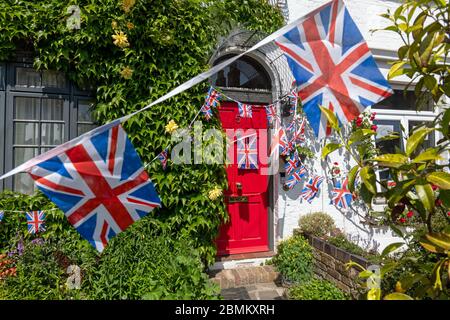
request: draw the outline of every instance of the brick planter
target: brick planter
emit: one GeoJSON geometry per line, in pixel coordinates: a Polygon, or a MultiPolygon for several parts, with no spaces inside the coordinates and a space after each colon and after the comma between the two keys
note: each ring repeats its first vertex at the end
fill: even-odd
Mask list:
{"type": "Polygon", "coordinates": [[[335,284],[339,288],[350,295],[354,298],[357,298],[362,288],[358,281],[358,275],[360,271],[354,268],[347,270],[345,264],[351,261],[355,262],[366,268],[372,264],[369,261],[362,257],[348,252],[329,243],[324,240],[308,234],[301,234],[306,238],[313,248],[314,260],[314,272],[318,277],[329,281],[335,284]]]}

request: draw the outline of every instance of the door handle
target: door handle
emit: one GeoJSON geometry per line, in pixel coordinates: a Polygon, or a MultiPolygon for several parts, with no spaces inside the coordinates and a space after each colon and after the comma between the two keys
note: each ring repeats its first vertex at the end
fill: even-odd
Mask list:
{"type": "Polygon", "coordinates": [[[238,182],[237,181],[236,186],[238,190],[242,190],[242,183],[238,182]]]}

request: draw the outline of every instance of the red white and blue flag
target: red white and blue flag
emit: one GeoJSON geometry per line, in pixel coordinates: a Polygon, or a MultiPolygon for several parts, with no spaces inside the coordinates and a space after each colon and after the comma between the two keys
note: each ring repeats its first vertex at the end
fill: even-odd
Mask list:
{"type": "Polygon", "coordinates": [[[302,198],[310,203],[311,203],[314,198],[315,198],[319,191],[319,189],[324,179],[325,178],[320,176],[316,176],[311,178],[310,178],[309,182],[305,185],[301,193],[302,198]]]}
{"type": "Polygon", "coordinates": [[[245,118],[252,118],[252,105],[242,103],[238,102],[238,108],[240,117],[245,118]]]}
{"type": "Polygon", "coordinates": [[[294,114],[296,110],[298,102],[298,93],[296,89],[292,90],[291,91],[288,95],[289,103],[290,106],[289,111],[290,115],[294,114]]]}
{"type": "Polygon", "coordinates": [[[285,156],[289,154],[294,149],[294,145],[293,145],[291,140],[288,140],[288,137],[284,129],[281,129],[279,132],[279,151],[280,155],[285,156]]]}
{"type": "Polygon", "coordinates": [[[358,116],[365,108],[375,104],[391,95],[393,91],[385,78],[381,73],[360,31],[350,15],[342,0],[334,0],[307,16],[296,26],[275,41],[285,55],[298,87],[298,95],[302,101],[303,109],[317,137],[322,138],[329,132],[326,118],[319,109],[319,105],[334,111],[342,124],[348,123],[358,116]]]}
{"type": "Polygon", "coordinates": [[[288,178],[285,183],[285,184],[290,190],[294,188],[302,179],[302,178],[306,176],[307,172],[305,167],[303,166],[301,166],[295,170],[288,178]]]}
{"type": "Polygon", "coordinates": [[[220,106],[221,93],[217,92],[213,87],[210,87],[206,96],[205,99],[204,105],[202,106],[201,111],[207,120],[209,120],[212,118],[213,114],[212,108],[216,108],[220,106]]]}
{"type": "Polygon", "coordinates": [[[35,234],[46,231],[45,230],[45,215],[44,211],[30,211],[32,212],[27,212],[26,215],[28,231],[31,234],[35,234]]]}
{"type": "Polygon", "coordinates": [[[286,158],[285,165],[285,171],[287,175],[290,175],[298,166],[300,161],[299,156],[297,151],[293,152],[291,152],[289,156],[286,158]]]}
{"type": "Polygon", "coordinates": [[[158,156],[158,158],[160,161],[162,165],[163,170],[166,170],[168,159],[168,150],[167,148],[161,152],[158,156]]]}
{"type": "Polygon", "coordinates": [[[331,200],[331,204],[333,204],[338,207],[346,209],[350,206],[353,199],[353,195],[352,194],[348,189],[348,179],[346,178],[343,182],[339,181],[337,181],[335,186],[334,187],[331,192],[332,195],[331,200]]]}
{"type": "Polygon", "coordinates": [[[34,180],[38,188],[64,212],[68,220],[84,238],[88,240],[98,251],[102,251],[112,237],[123,231],[132,224],[146,215],[155,208],[160,206],[161,202],[147,173],[144,168],[140,159],[126,133],[119,124],[110,129],[95,135],[84,142],[80,143],[58,155],[31,168],[28,172],[34,180]]]}
{"type": "Polygon", "coordinates": [[[250,136],[244,137],[237,137],[237,153],[238,169],[258,169],[258,163],[257,140],[257,135],[255,134],[250,136]]]}

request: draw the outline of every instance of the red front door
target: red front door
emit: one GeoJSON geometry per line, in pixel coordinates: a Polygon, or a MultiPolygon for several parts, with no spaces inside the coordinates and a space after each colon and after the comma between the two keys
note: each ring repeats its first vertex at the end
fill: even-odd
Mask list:
{"type": "Polygon", "coordinates": [[[228,190],[224,193],[226,205],[230,218],[230,222],[221,226],[219,236],[216,241],[219,255],[269,251],[268,242],[268,176],[260,173],[267,167],[267,142],[260,143],[260,139],[266,139],[266,135],[261,135],[260,128],[267,133],[267,121],[264,107],[253,107],[252,118],[239,118],[237,103],[225,102],[219,109],[220,118],[223,128],[227,133],[229,143],[228,154],[228,159],[233,160],[227,167],[228,190]],[[242,137],[257,133],[258,169],[238,169],[237,160],[237,146],[235,132],[226,129],[242,129],[242,137]],[[248,133],[244,131],[251,129],[248,133]]]}

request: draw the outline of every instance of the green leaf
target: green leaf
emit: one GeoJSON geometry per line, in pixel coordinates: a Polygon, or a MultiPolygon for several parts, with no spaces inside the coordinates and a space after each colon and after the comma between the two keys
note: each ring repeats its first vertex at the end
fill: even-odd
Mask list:
{"type": "Polygon", "coordinates": [[[429,128],[421,128],[413,133],[408,139],[406,145],[406,155],[410,156],[416,149],[424,140],[427,135],[435,129],[429,128]]]}
{"type": "Polygon", "coordinates": [[[347,177],[348,179],[348,185],[349,191],[353,193],[355,188],[355,183],[356,177],[360,167],[358,166],[360,165],[356,165],[350,170],[347,177]]]}
{"type": "Polygon", "coordinates": [[[320,109],[322,113],[324,113],[326,117],[331,128],[338,130],[339,128],[339,123],[337,118],[334,112],[327,108],[322,106],[319,106],[320,109]]]}
{"type": "Polygon", "coordinates": [[[398,249],[399,248],[405,244],[402,242],[395,242],[397,243],[392,243],[387,246],[382,252],[381,257],[385,257],[386,256],[392,252],[398,249]]]}
{"type": "Polygon", "coordinates": [[[434,161],[443,160],[443,159],[439,154],[439,150],[436,148],[430,148],[426,150],[418,155],[412,162],[415,163],[430,161],[434,161]]]}
{"type": "Polygon", "coordinates": [[[329,143],[323,148],[322,153],[322,159],[324,159],[331,153],[337,150],[342,147],[342,144],[334,143],[329,143]]]}
{"type": "Polygon", "coordinates": [[[384,154],[379,156],[372,159],[370,160],[375,161],[377,161],[379,166],[397,168],[403,165],[408,163],[408,158],[405,156],[401,154],[384,154]]]}
{"type": "Polygon", "coordinates": [[[445,251],[449,251],[450,249],[450,235],[443,233],[430,233],[425,235],[425,239],[429,241],[429,242],[442,249],[445,251]]]}
{"type": "Polygon", "coordinates": [[[362,168],[360,172],[360,176],[363,182],[366,187],[372,194],[376,194],[377,193],[376,188],[376,178],[375,173],[372,167],[367,166],[362,168]]]}
{"type": "Polygon", "coordinates": [[[441,123],[441,127],[444,137],[448,136],[450,124],[450,108],[448,108],[444,113],[441,123]]]}
{"type": "Polygon", "coordinates": [[[390,69],[388,74],[388,78],[389,80],[404,73],[404,69],[401,68],[407,63],[402,61],[401,61],[394,64],[393,65],[390,69]]]}
{"type": "Polygon", "coordinates": [[[450,174],[445,172],[432,172],[426,177],[427,181],[435,185],[444,190],[450,190],[450,174]]]}
{"type": "Polygon", "coordinates": [[[392,293],[385,296],[384,299],[385,300],[414,300],[413,298],[408,295],[407,295],[403,293],[399,293],[395,292],[397,293],[392,293]]]}
{"type": "Polygon", "coordinates": [[[450,209],[450,190],[440,190],[439,193],[439,198],[441,199],[443,206],[447,208],[448,209],[450,209]]]}
{"type": "Polygon", "coordinates": [[[435,204],[435,200],[434,193],[430,184],[428,184],[422,185],[418,184],[415,186],[416,192],[417,194],[424,207],[428,212],[432,212],[434,210],[435,204]]]}

